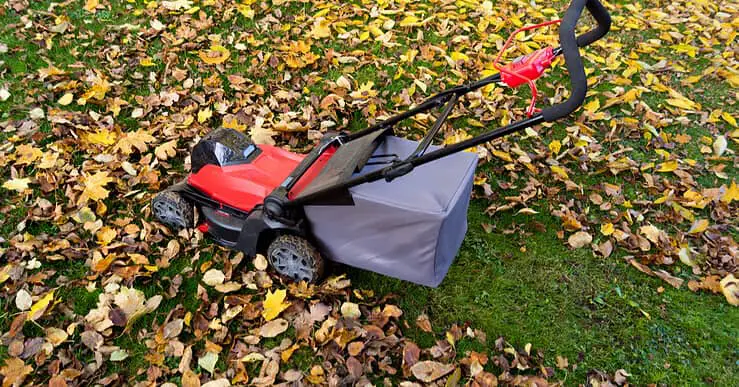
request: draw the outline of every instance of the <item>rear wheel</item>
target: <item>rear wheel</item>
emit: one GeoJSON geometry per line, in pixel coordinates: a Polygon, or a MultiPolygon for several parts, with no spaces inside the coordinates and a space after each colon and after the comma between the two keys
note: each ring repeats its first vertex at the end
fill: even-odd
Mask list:
{"type": "Polygon", "coordinates": [[[308,241],[304,238],[294,235],[280,235],[268,246],[267,257],[270,264],[278,274],[296,281],[304,281],[311,283],[318,281],[323,276],[324,266],[324,262],[318,250],[308,241]]]}
{"type": "Polygon", "coordinates": [[[192,204],[176,192],[166,191],[158,194],[154,199],[152,203],[152,210],[154,215],[157,220],[175,231],[185,228],[192,227],[194,221],[193,208],[192,204]]]}

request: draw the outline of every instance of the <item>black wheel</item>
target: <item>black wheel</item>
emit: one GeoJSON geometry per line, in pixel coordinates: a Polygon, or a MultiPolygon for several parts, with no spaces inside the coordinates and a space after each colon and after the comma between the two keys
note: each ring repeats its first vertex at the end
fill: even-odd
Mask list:
{"type": "Polygon", "coordinates": [[[313,283],[317,281],[322,277],[324,269],[324,261],[317,249],[308,241],[304,238],[294,235],[280,235],[272,241],[268,248],[267,257],[270,264],[278,274],[296,281],[305,281],[309,283],[313,283]]]}
{"type": "Polygon", "coordinates": [[[185,228],[192,227],[194,220],[193,209],[193,205],[176,192],[168,191],[159,193],[153,200],[152,205],[153,213],[156,219],[170,228],[176,231],[185,228]]]}

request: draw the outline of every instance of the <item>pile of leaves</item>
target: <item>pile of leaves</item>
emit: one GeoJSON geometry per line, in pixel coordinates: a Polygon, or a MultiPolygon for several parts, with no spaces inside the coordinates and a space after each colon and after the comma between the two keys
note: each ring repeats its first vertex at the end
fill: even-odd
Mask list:
{"type": "MultiPolygon", "coordinates": [[[[175,382],[184,385],[246,383],[261,385],[296,382],[320,384],[414,383],[543,385],[554,381],[552,364],[528,346],[518,348],[465,325],[432,329],[425,317],[405,316],[391,296],[353,288],[340,275],[315,286],[287,284],[268,273],[263,257],[253,259],[220,250],[194,229],[175,234],[152,220],[149,204],[153,194],[182,178],[190,169],[188,154],[194,142],[219,125],[247,132],[256,143],[276,144],[303,153],[328,129],[356,129],[413,106],[439,90],[493,73],[492,61],[513,27],[555,19],[566,7],[514,1],[494,5],[491,1],[355,2],[177,0],[117,2],[94,0],[55,3],[9,0],[0,11],[14,22],[3,26],[0,71],[0,101],[5,108],[0,123],[0,227],[0,286],[5,315],[0,320],[2,346],[7,347],[3,368],[4,386],[32,382],[54,385],[175,382]],[[437,334],[435,343],[425,349],[403,337],[408,328],[437,334]],[[484,341],[491,352],[457,351],[459,342],[484,341]],[[127,336],[140,351],[135,354],[117,344],[127,336]],[[34,53],[26,62],[12,59],[26,54],[31,46],[34,53]],[[128,367],[122,365],[143,357],[146,363],[128,367]]],[[[660,277],[672,286],[722,294],[733,306],[739,304],[737,225],[738,214],[736,105],[739,70],[735,48],[737,3],[673,1],[650,6],[607,4],[614,17],[614,32],[584,51],[591,90],[584,108],[563,124],[541,126],[514,137],[476,148],[482,163],[476,179],[476,198],[489,201],[490,216],[510,210],[522,215],[547,212],[561,220],[560,240],[573,249],[592,249],[595,259],[623,259],[646,274],[660,277]]],[[[443,131],[446,145],[523,117],[529,94],[492,86],[466,97],[443,131]]],[[[525,35],[505,56],[509,59],[557,42],[556,26],[525,35]]],[[[548,78],[538,81],[547,105],[568,97],[560,58],[548,78]]],[[[422,115],[396,129],[401,136],[418,137],[434,117],[422,115]]],[[[625,384],[626,371],[608,375],[594,370],[590,382],[625,384]]]]}
{"type": "MultiPolygon", "coordinates": [[[[2,335],[10,357],[0,371],[7,385],[48,380],[52,386],[129,383],[140,378],[142,385],[178,380],[183,386],[246,384],[261,386],[298,382],[320,385],[365,385],[379,381],[410,380],[429,383],[440,380],[453,386],[464,379],[475,385],[546,385],[554,370],[545,366],[541,353],[532,353],[531,344],[519,350],[500,338],[493,343],[495,351],[489,354],[470,351],[458,354],[456,344],[466,340],[487,341],[486,334],[467,326],[452,326],[432,347],[423,349],[403,337],[403,330],[409,328],[402,311],[392,303],[392,296],[377,297],[372,291],[351,290],[350,281],[343,276],[331,277],[319,285],[285,284],[266,273],[267,261],[261,254],[256,257],[249,271],[241,270],[243,255],[218,252],[216,257],[196,269],[204,272],[196,290],[198,305],[192,312],[177,302],[183,278],[195,276],[194,270],[186,270],[172,278],[161,278],[168,288],[165,292],[148,298],[143,292],[124,284],[124,278],[114,275],[101,282],[96,306],[84,316],[77,315],[56,293],[60,287],[51,288],[35,301],[24,288],[16,292],[15,306],[23,312],[14,317],[9,330],[2,335]],[[132,376],[111,372],[105,365],[125,361],[132,354],[109,341],[127,333],[143,345],[148,365],[132,376]],[[174,300],[163,319],[143,326],[136,324],[139,319],[157,310],[165,299],[174,300]],[[26,325],[45,323],[34,336],[25,336],[26,325]],[[488,363],[503,371],[497,375],[484,370],[488,363]],[[216,263],[224,269],[210,268],[216,263]]],[[[38,283],[20,266],[9,274],[9,286],[18,283],[38,283]]],[[[433,332],[429,319],[422,314],[413,324],[425,332],[433,332]]]]}

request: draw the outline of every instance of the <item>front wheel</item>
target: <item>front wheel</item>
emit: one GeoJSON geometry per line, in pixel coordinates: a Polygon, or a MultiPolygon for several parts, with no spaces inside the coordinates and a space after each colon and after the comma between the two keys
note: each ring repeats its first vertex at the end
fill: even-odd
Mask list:
{"type": "Polygon", "coordinates": [[[309,283],[313,283],[317,281],[322,277],[324,269],[324,263],[323,259],[318,251],[309,241],[302,237],[294,235],[280,235],[272,241],[268,248],[267,257],[270,264],[278,274],[296,281],[305,281],[309,283]]]}
{"type": "Polygon", "coordinates": [[[193,205],[176,192],[170,191],[165,191],[158,194],[152,202],[152,208],[153,214],[157,220],[172,229],[176,231],[186,228],[192,227],[194,222],[193,205]]]}

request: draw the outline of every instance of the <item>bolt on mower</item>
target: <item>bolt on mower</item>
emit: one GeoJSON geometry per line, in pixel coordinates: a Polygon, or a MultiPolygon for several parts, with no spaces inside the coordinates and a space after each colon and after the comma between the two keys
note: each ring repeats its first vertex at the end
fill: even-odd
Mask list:
{"type": "Polygon", "coordinates": [[[552,122],[567,116],[581,106],[586,96],[587,81],[579,50],[604,36],[610,30],[611,16],[598,0],[573,0],[562,19],[518,29],[508,40],[493,64],[500,72],[474,82],[445,90],[429,98],[419,105],[360,131],[327,135],[306,155],[296,154],[275,146],[254,144],[246,134],[232,129],[218,128],[201,139],[192,150],[190,174],[186,179],[158,194],[152,201],[152,211],[158,221],[173,229],[196,227],[220,244],[252,256],[262,252],[277,273],[292,280],[314,282],[321,278],[327,259],[428,286],[438,286],[445,276],[460,247],[467,229],[467,213],[477,161],[476,154],[462,151],[544,122],[552,122]],[[512,87],[528,84],[533,94],[526,118],[445,147],[433,146],[432,141],[462,96],[496,82],[512,87]],[[560,22],[559,33],[560,47],[549,47],[518,58],[506,65],[497,64],[501,55],[518,32],[560,22]],[[534,105],[537,94],[534,80],[540,77],[559,55],[563,54],[571,85],[569,99],[539,111],[534,105]],[[393,127],[405,119],[437,108],[441,109],[437,119],[420,142],[392,136],[393,127]],[[595,28],[579,36],[575,34],[576,23],[586,7],[598,24],[595,28]],[[193,225],[196,211],[201,221],[193,225]]]}

